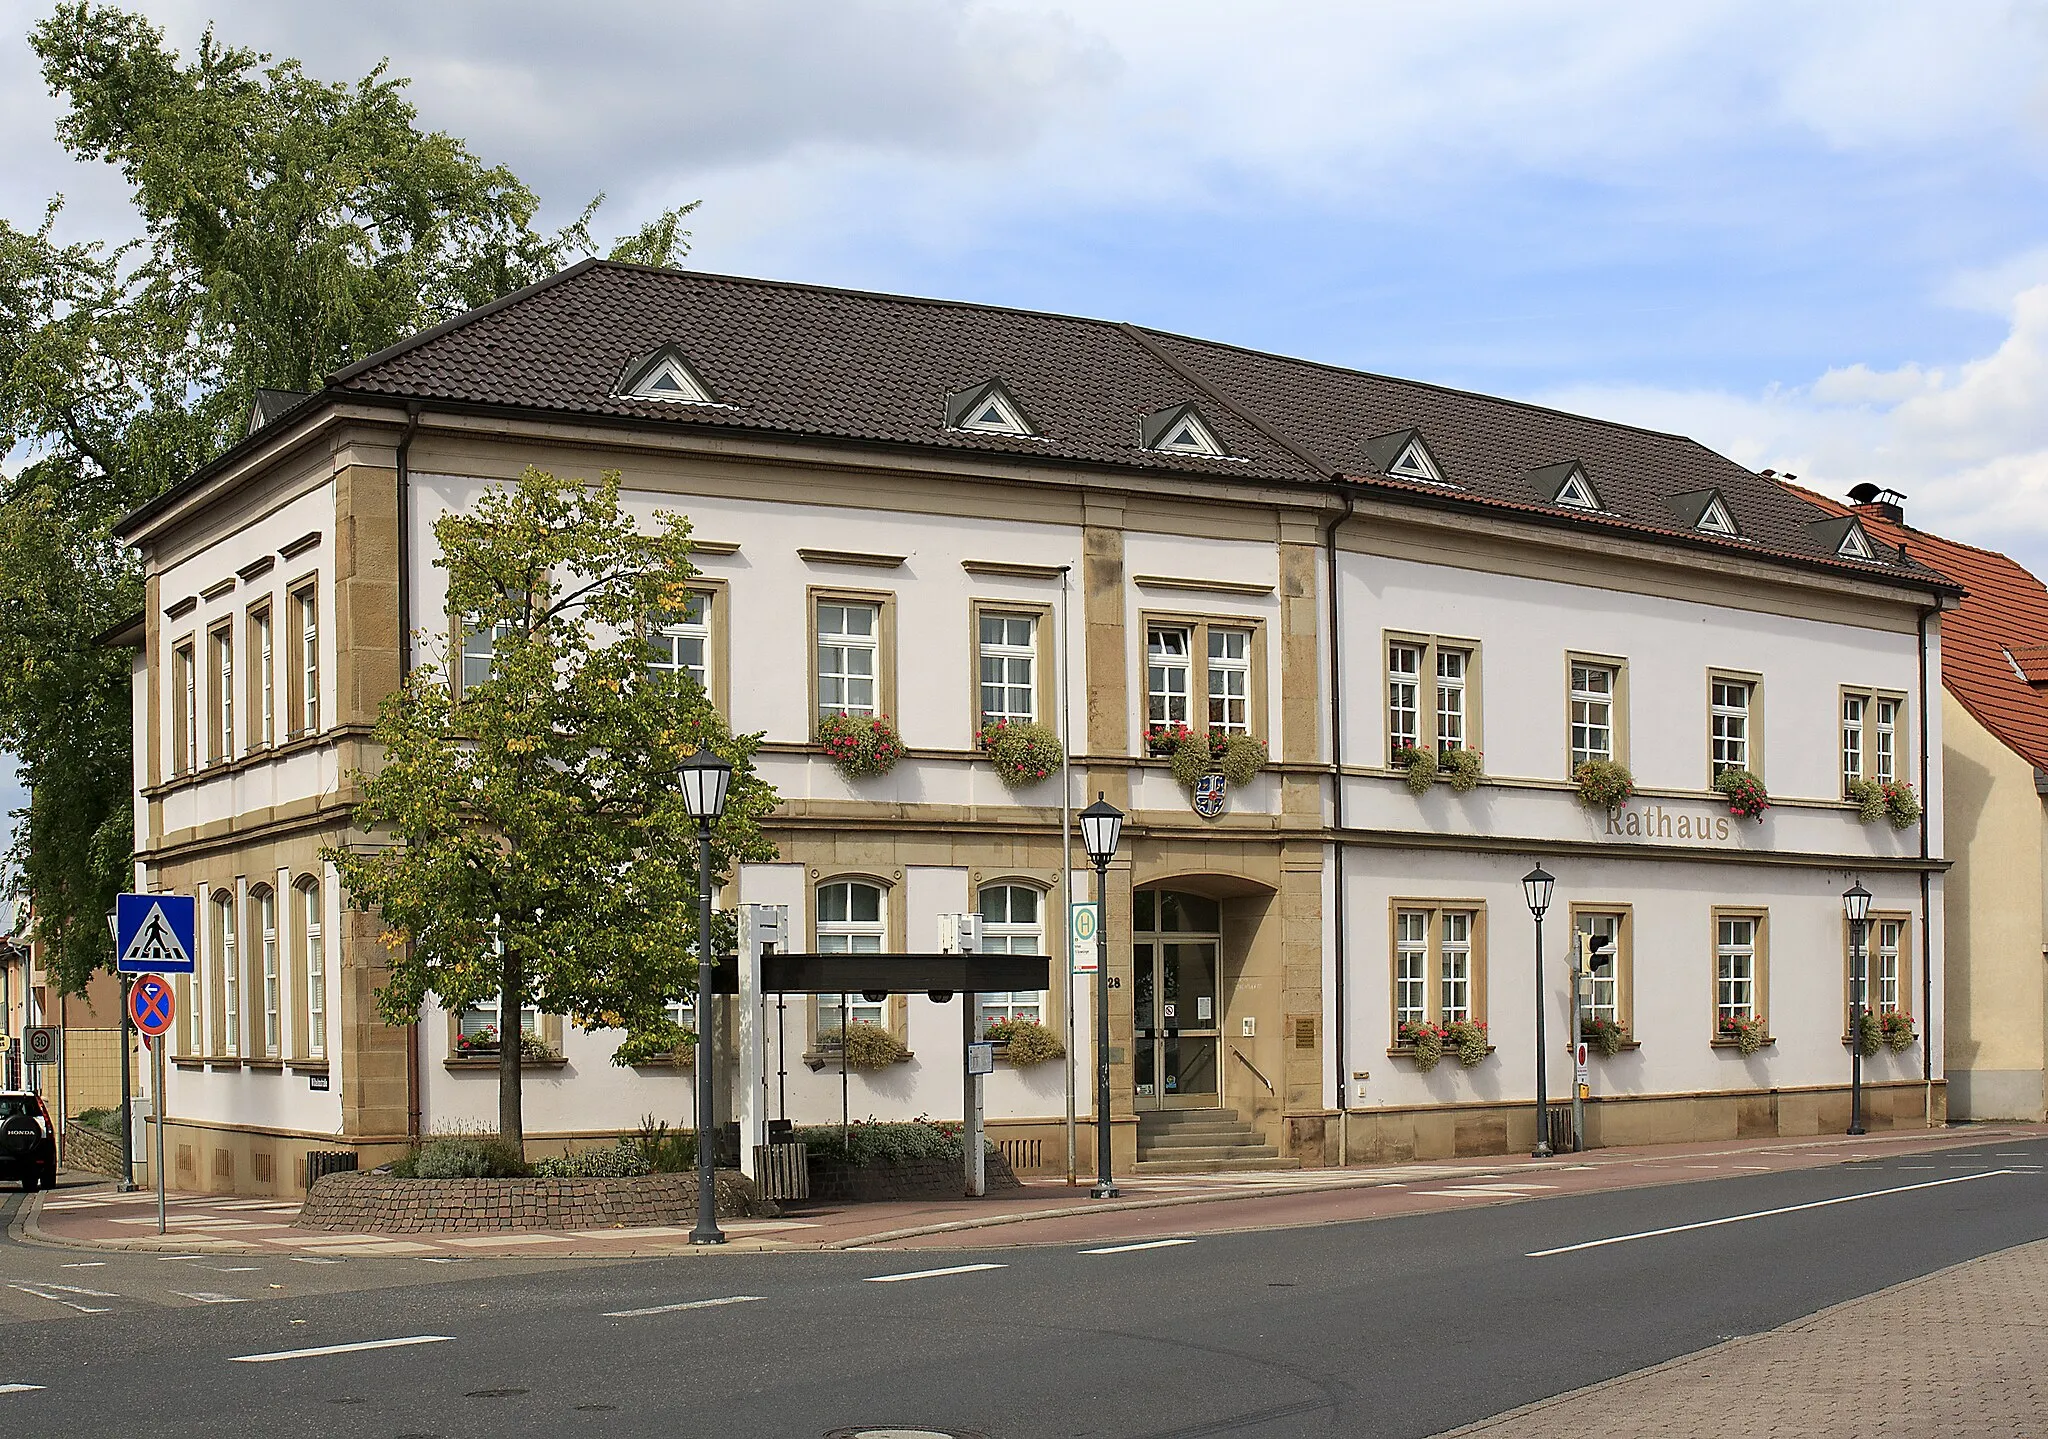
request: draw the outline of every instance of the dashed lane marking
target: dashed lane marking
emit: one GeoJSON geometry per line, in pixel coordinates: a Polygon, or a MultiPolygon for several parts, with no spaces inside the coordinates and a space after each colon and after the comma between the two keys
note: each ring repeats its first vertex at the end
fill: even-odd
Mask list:
{"type": "Polygon", "coordinates": [[[81,1262],[65,1262],[60,1267],[70,1269],[85,1268],[106,1267],[106,1261],[85,1261],[81,1262]]]}
{"type": "Polygon", "coordinates": [[[255,1364],[276,1362],[368,1351],[451,1342],[453,1336],[417,1335],[407,1337],[270,1352],[231,1357],[228,1362],[255,1364]]]}
{"type": "Polygon", "coordinates": [[[1158,1240],[1132,1243],[1083,1250],[1079,1253],[1090,1255],[1108,1255],[1166,1248],[1192,1244],[1195,1240],[1184,1238],[1171,1238],[1158,1240]]]}
{"type": "Polygon", "coordinates": [[[191,1292],[171,1291],[176,1295],[201,1304],[236,1304],[250,1301],[242,1298],[206,1291],[191,1292]]]}
{"type": "Polygon", "coordinates": [[[623,1311],[606,1312],[602,1317],[617,1318],[636,1318],[678,1312],[727,1306],[760,1301],[764,1296],[740,1295],[670,1304],[623,1311]]]}
{"type": "Polygon", "coordinates": [[[866,1282],[894,1283],[1000,1269],[1008,1266],[998,1263],[984,1262],[950,1267],[867,1277],[866,1282]]]}
{"type": "MultiPolygon", "coordinates": [[[[63,1297],[58,1293],[43,1292],[47,1289],[55,1289],[61,1286],[35,1286],[11,1283],[8,1287],[44,1300],[50,1302],[56,1302],[85,1314],[99,1314],[111,1312],[108,1307],[87,1305],[63,1297]]],[[[111,1295],[95,1295],[95,1297],[118,1297],[111,1295]]]]}
{"type": "Polygon", "coordinates": [[[1723,1217],[1694,1223],[1611,1237],[1529,1253],[1524,1257],[1537,1258],[1576,1252],[1645,1239],[1710,1228],[1792,1213],[2013,1174],[2011,1170],[2001,1169],[1974,1174],[1837,1197],[1801,1204],[1723,1217]]]}
{"type": "Polygon", "coordinates": [[[14,1394],[41,1391],[45,1386],[17,1383],[0,1384],[0,1395],[14,1394]]]}

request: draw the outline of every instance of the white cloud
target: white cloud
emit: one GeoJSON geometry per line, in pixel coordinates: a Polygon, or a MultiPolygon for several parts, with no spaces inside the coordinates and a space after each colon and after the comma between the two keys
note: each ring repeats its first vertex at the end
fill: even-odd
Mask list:
{"type": "Polygon", "coordinates": [[[1540,396],[1547,404],[1685,433],[1747,465],[1793,473],[1808,486],[1839,497],[1864,480],[1907,493],[1910,523],[2011,554],[2048,575],[2048,383],[2048,283],[2008,296],[2009,331],[1993,352],[1958,366],[1927,368],[1911,364],[1880,372],[1859,364],[1830,370],[1805,385],[1771,388],[1757,394],[1619,386],[1569,386],[1540,396]]]}

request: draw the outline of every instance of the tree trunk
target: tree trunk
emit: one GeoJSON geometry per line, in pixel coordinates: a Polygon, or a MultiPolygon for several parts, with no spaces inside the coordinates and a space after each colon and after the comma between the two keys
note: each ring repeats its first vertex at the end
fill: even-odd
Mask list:
{"type": "Polygon", "coordinates": [[[522,965],[512,947],[507,945],[501,957],[501,980],[499,1022],[499,1135],[523,1156],[522,1068],[524,975],[522,965]]]}

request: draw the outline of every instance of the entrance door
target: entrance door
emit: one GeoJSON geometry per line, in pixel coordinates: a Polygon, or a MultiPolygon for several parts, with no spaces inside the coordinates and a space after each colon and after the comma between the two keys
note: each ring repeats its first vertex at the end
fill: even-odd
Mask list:
{"type": "Polygon", "coordinates": [[[1203,1108],[1220,1106],[1218,1075],[1221,1025],[1219,994],[1220,913],[1217,902],[1203,897],[1162,891],[1138,893],[1133,975],[1134,1102],[1137,1109],[1203,1108]]]}

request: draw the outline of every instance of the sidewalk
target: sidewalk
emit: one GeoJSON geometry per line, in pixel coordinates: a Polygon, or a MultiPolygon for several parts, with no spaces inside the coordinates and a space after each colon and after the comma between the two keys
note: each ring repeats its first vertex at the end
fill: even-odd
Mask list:
{"type": "Polygon", "coordinates": [[[2041,1433],[2048,1408],[2048,1367],[2039,1363],[2039,1346],[2048,1329],[2048,1240],[1996,1253],[1836,1306],[1766,1333],[1740,1338],[1645,1370],[1521,1408],[1438,1437],[1482,1436],[1486,1439],[1684,1439],[1770,1435],[1833,1436],[1942,1436],[1946,1439],[2024,1439],[2041,1433]]]}
{"type": "Polygon", "coordinates": [[[732,1242],[720,1250],[691,1249],[687,1226],[459,1234],[341,1234],[296,1228],[297,1200],[174,1194],[168,1204],[168,1234],[157,1236],[153,1193],[116,1194],[108,1184],[32,1195],[14,1226],[18,1238],[63,1246],[199,1253],[279,1251],[310,1256],[609,1258],[744,1251],[864,1248],[982,1248],[1322,1224],[1567,1194],[1657,1185],[2048,1137],[2048,1125],[2001,1124],[1844,1137],[1707,1142],[1686,1145],[1606,1149],[1536,1161],[1526,1156],[1365,1168],[1147,1177],[1119,1181],[1120,1200],[1090,1201],[1087,1186],[1043,1180],[992,1198],[794,1207],[782,1218],[732,1221],[723,1226],[732,1242]]]}

